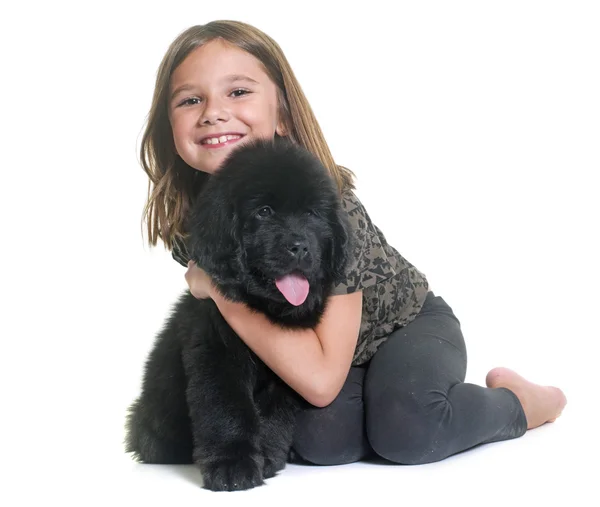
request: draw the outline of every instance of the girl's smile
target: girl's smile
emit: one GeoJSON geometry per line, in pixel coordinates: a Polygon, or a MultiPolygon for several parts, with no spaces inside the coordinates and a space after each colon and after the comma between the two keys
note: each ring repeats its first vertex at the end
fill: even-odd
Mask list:
{"type": "Polygon", "coordinates": [[[203,148],[210,149],[217,149],[234,144],[238,141],[244,137],[244,135],[239,133],[226,132],[218,134],[220,133],[211,134],[204,136],[200,139],[199,143],[203,148]]]}

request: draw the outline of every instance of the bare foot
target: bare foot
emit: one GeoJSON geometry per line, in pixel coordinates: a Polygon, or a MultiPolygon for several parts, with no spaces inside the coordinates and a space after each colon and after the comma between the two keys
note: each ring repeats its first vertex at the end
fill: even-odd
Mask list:
{"type": "Polygon", "coordinates": [[[486,385],[491,388],[495,388],[502,387],[510,389],[519,399],[524,410],[527,421],[527,430],[535,428],[549,422],[554,422],[561,413],[567,402],[565,395],[559,388],[543,386],[530,382],[515,372],[507,368],[499,367],[491,370],[486,377],[486,385]]]}

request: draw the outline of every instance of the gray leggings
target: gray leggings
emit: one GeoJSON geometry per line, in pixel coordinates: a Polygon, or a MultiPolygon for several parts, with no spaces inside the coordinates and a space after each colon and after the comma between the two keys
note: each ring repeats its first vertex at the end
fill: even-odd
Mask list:
{"type": "Polygon", "coordinates": [[[299,416],[293,447],[297,456],[310,463],[321,465],[347,464],[377,455],[398,464],[421,464],[434,462],[481,444],[521,437],[526,432],[527,422],[519,400],[510,390],[503,388],[492,389],[464,382],[467,363],[466,349],[459,321],[444,300],[430,292],[420,313],[410,324],[392,333],[366,365],[351,368],[343,389],[335,400],[327,407],[306,409],[299,416]]]}

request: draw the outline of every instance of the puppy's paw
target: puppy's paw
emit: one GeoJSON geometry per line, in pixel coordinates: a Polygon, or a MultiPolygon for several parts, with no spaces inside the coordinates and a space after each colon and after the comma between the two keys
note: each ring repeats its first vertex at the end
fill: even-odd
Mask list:
{"type": "Polygon", "coordinates": [[[214,491],[233,491],[250,489],[264,484],[263,475],[263,461],[262,457],[256,456],[250,456],[237,459],[230,459],[220,461],[206,465],[202,469],[202,473],[204,484],[204,488],[214,491]]]}

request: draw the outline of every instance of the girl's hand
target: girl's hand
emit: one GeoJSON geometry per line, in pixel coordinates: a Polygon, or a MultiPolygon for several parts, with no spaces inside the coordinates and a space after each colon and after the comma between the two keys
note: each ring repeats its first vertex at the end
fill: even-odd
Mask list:
{"type": "Polygon", "coordinates": [[[187,281],[191,294],[198,299],[203,299],[212,298],[212,295],[215,288],[209,275],[202,269],[196,265],[194,261],[190,260],[188,263],[188,268],[185,275],[186,283],[187,281]]]}

